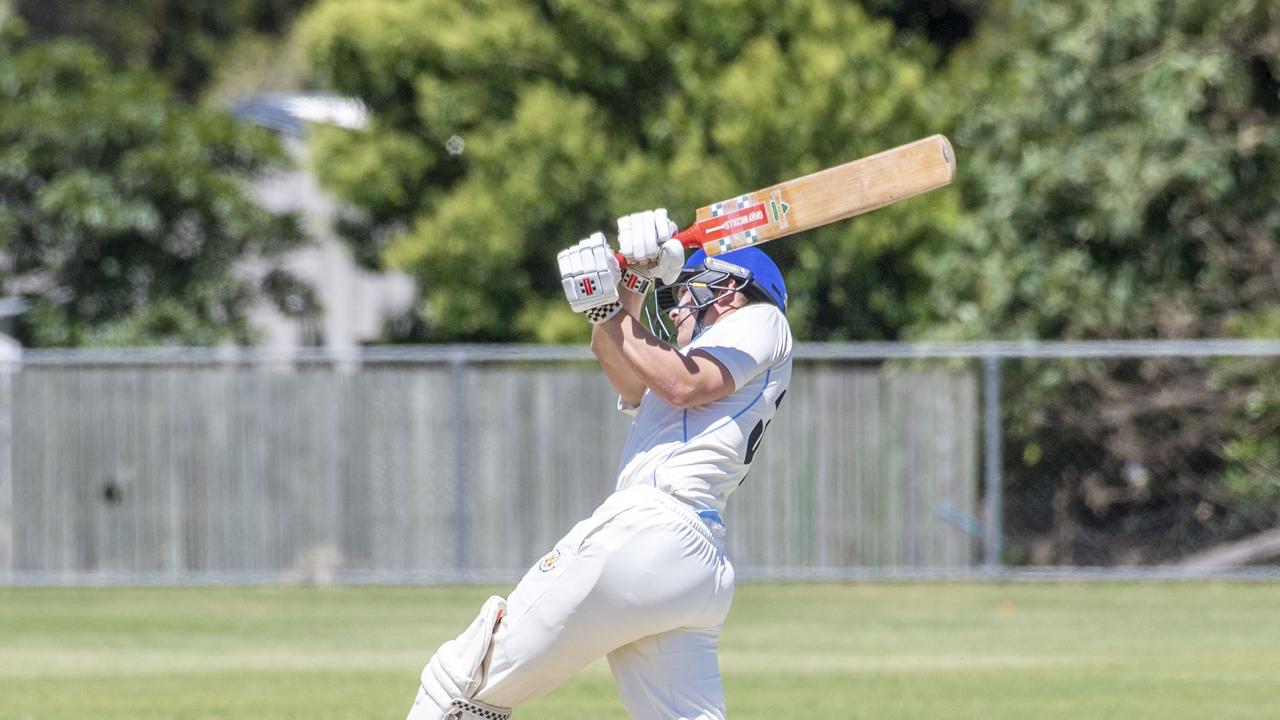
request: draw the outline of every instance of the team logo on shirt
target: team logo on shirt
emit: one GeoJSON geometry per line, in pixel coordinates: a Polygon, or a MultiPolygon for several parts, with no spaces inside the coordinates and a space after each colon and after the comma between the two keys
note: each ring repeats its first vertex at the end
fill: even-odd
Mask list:
{"type": "Polygon", "coordinates": [[[552,551],[542,558],[538,565],[538,569],[544,573],[548,572],[554,568],[558,562],[561,556],[559,549],[553,549],[552,551]]]}

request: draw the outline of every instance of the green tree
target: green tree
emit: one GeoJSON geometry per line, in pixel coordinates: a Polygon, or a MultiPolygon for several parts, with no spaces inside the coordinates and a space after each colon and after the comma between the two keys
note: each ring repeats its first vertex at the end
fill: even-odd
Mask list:
{"type": "Polygon", "coordinates": [[[165,84],[142,72],[115,73],[101,56],[82,43],[67,41],[26,44],[16,23],[6,26],[0,45],[0,256],[4,262],[3,293],[26,295],[33,305],[20,321],[19,340],[33,346],[175,342],[203,344],[229,339],[247,343],[253,336],[245,318],[248,304],[265,291],[289,312],[311,311],[308,291],[275,265],[279,254],[304,240],[294,217],[265,212],[247,196],[246,180],[285,162],[282,150],[267,132],[239,125],[229,116],[176,104],[165,84]],[[252,259],[265,269],[254,279],[236,265],[252,259]]]}
{"type": "MultiPolygon", "coordinates": [[[[1274,336],[1280,314],[1280,210],[1273,181],[1280,169],[1280,3],[1254,0],[1181,0],[1114,3],[1103,0],[1009,1],[991,9],[973,45],[951,56],[952,95],[966,108],[955,129],[966,217],[929,263],[931,313],[916,329],[931,337],[1080,339],[1274,336]]],[[[1008,418],[1014,516],[1067,518],[1089,532],[1059,527],[1055,559],[1110,563],[1133,537],[1161,535],[1172,555],[1214,537],[1266,526],[1280,515],[1275,502],[1260,508],[1233,488],[1274,470],[1276,402],[1250,402],[1250,396],[1267,388],[1258,369],[1242,374],[1239,366],[1154,360],[1019,366],[1007,388],[1022,390],[1008,418]]],[[[1149,547],[1136,557],[1160,559],[1149,547]]]]}
{"type": "Polygon", "coordinates": [[[15,11],[28,25],[33,36],[43,38],[72,36],[89,42],[119,68],[150,70],[168,82],[185,98],[194,99],[203,91],[236,43],[259,37],[276,37],[286,32],[299,12],[312,0],[132,0],[125,2],[110,0],[14,0],[15,11]]]}
{"type": "Polygon", "coordinates": [[[943,55],[970,38],[979,22],[985,8],[989,3],[982,0],[913,0],[907,3],[900,0],[862,0],[861,4],[870,15],[888,17],[901,31],[919,33],[943,51],[943,55]]]}
{"type": "MultiPolygon", "coordinates": [[[[647,0],[604,4],[588,0],[460,2],[456,0],[334,0],[321,4],[300,23],[301,38],[319,82],[364,99],[376,119],[368,132],[318,131],[313,143],[322,182],[360,210],[346,224],[358,257],[411,270],[425,290],[429,340],[560,340],[585,337],[586,325],[564,308],[554,266],[554,252],[629,211],[665,205],[685,224],[700,205],[946,129],[946,110],[934,91],[927,69],[936,58],[930,46],[864,14],[856,4],[831,0],[780,0],[773,2],[647,0]]],[[[917,259],[958,214],[953,195],[940,194],[812,234],[802,242],[779,243],[769,248],[787,269],[794,292],[793,327],[805,338],[891,338],[920,312],[908,297],[922,275],[917,259]]]]}

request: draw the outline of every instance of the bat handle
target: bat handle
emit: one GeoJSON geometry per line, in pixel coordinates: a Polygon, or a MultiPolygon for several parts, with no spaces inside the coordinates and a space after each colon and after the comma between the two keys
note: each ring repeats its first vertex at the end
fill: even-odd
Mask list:
{"type": "Polygon", "coordinates": [[[689,249],[697,249],[702,248],[706,241],[705,231],[697,223],[687,228],[676,233],[674,237],[680,240],[683,245],[689,249]]]}

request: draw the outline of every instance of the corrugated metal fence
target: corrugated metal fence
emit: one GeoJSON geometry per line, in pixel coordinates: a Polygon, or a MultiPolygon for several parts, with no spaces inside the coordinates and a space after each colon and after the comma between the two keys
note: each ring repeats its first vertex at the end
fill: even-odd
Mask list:
{"type": "MultiPolygon", "coordinates": [[[[326,579],[390,582],[514,578],[610,492],[630,418],[614,410],[615,396],[584,349],[455,347],[368,351],[352,358],[225,355],[206,351],[32,355],[0,377],[0,578],[66,577],[150,581],[326,579]]],[[[812,355],[796,364],[793,383],[745,484],[732,498],[726,515],[731,553],[746,576],[776,577],[829,568],[970,568],[975,560],[975,538],[964,529],[977,504],[978,385],[973,371],[853,361],[812,355]]]]}

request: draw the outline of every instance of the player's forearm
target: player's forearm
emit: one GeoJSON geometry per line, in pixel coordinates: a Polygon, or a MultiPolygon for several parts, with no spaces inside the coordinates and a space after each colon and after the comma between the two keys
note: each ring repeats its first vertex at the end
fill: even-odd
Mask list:
{"type": "MultiPolygon", "coordinates": [[[[621,347],[616,338],[609,337],[616,322],[611,321],[600,325],[593,326],[591,344],[591,348],[600,363],[602,369],[610,383],[622,398],[631,405],[638,405],[647,387],[640,376],[622,354],[621,347]]],[[[624,316],[629,314],[625,311],[618,316],[624,316]]]]}
{"type": "Polygon", "coordinates": [[[621,355],[646,387],[673,407],[686,408],[709,402],[724,394],[725,387],[732,391],[732,379],[712,360],[699,356],[689,357],[657,338],[634,316],[628,315],[624,317],[616,317],[601,327],[609,328],[607,338],[615,344],[621,355]]]}
{"type": "MultiPolygon", "coordinates": [[[[637,405],[647,386],[636,370],[622,354],[620,345],[615,338],[611,340],[600,334],[608,331],[606,326],[593,326],[591,347],[611,384],[625,400],[633,405],[637,405]]],[[[619,316],[627,315],[638,320],[641,316],[645,295],[620,288],[619,300],[623,307],[623,312],[619,316]]]]}

